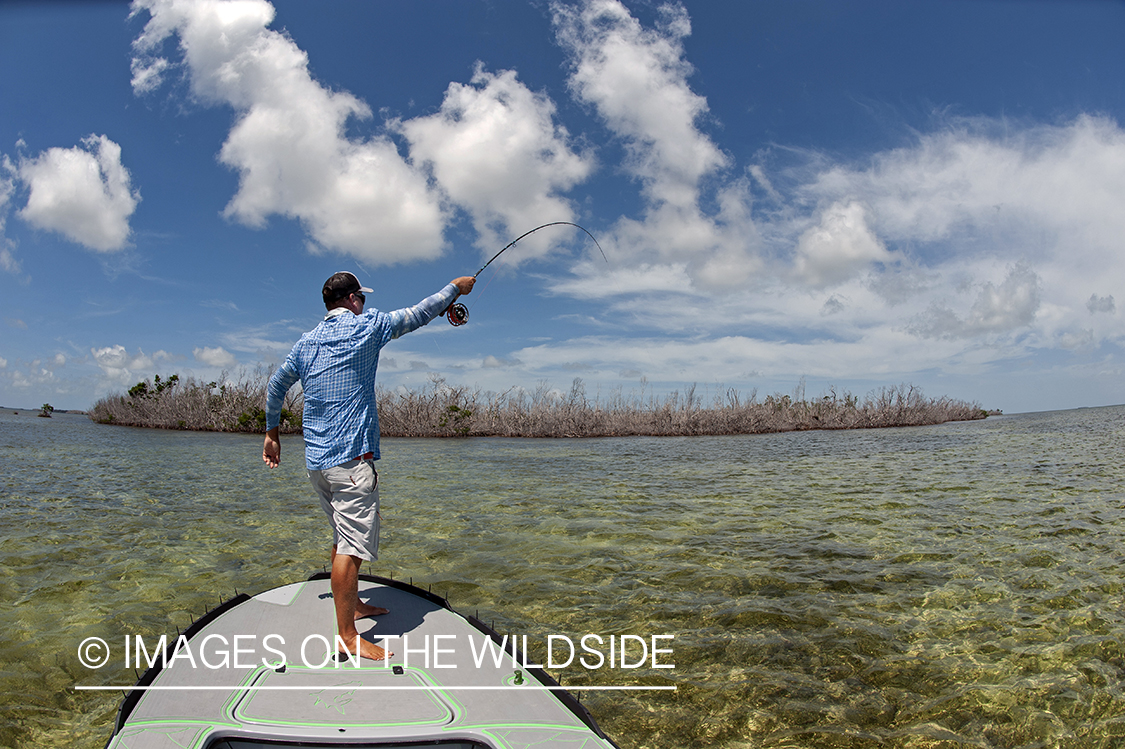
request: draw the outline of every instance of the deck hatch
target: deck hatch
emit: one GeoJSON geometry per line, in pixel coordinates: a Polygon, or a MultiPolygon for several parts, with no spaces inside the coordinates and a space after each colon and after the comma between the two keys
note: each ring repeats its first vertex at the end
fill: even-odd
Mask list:
{"type": "Polygon", "coordinates": [[[428,725],[448,725],[454,718],[454,710],[433,688],[398,691],[377,687],[428,686],[413,670],[397,676],[390,669],[376,668],[307,669],[290,667],[283,674],[267,670],[256,685],[272,689],[249,690],[236,706],[234,716],[239,722],[268,725],[334,726],[342,727],[428,725]]]}

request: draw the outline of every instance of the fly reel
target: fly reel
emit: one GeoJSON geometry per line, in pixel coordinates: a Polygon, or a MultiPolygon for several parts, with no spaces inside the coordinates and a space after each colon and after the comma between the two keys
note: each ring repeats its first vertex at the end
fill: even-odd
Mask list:
{"type": "Polygon", "coordinates": [[[455,326],[463,326],[468,320],[469,315],[467,307],[460,303],[454,303],[446,311],[448,319],[451,325],[455,326]]]}

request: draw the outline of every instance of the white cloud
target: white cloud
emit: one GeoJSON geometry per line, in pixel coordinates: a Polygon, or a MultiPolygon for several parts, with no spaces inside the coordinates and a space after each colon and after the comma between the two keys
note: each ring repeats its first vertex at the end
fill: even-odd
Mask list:
{"type": "Polygon", "coordinates": [[[686,264],[641,264],[623,268],[606,269],[604,265],[596,263],[586,263],[575,266],[575,277],[571,279],[557,279],[552,281],[551,287],[555,292],[581,299],[615,298],[656,293],[683,293],[691,291],[691,280],[686,269],[686,264]]]}
{"type": "Polygon", "coordinates": [[[579,99],[594,105],[613,131],[626,139],[630,171],[642,181],[647,198],[654,204],[666,203],[683,208],[697,204],[699,179],[726,164],[726,158],[712,141],[696,129],[696,120],[708,111],[706,100],[692,91],[686,80],[693,70],[684,58],[682,39],[690,34],[690,22],[682,6],[665,5],[660,7],[664,22],[658,29],[645,29],[617,0],[590,0],[577,7],[555,3],[552,7],[559,40],[573,55],[572,89],[579,99]]]}
{"type": "Polygon", "coordinates": [[[934,304],[926,313],[915,318],[908,327],[909,331],[926,338],[969,338],[988,334],[1005,333],[1031,325],[1040,306],[1041,281],[1038,275],[1025,265],[1020,264],[1011,269],[1004,281],[998,287],[989,281],[982,285],[972,306],[964,319],[944,304],[934,304]]]}
{"type": "Polygon", "coordinates": [[[730,160],[697,125],[708,110],[706,99],[693,91],[686,81],[693,71],[686,59],[682,40],[690,34],[690,21],[682,6],[669,4],[658,7],[662,20],[657,28],[645,29],[618,0],[588,0],[578,6],[552,4],[558,39],[571,56],[570,89],[580,101],[593,105],[612,133],[623,140],[628,155],[623,169],[639,181],[646,204],[642,218],[622,217],[610,238],[617,257],[628,262],[685,263],[693,282],[706,289],[727,289],[744,285],[760,270],[759,238],[750,217],[748,184],[740,179],[721,184],[713,196],[718,207],[711,215],[701,209],[702,184],[728,165],[730,160]]]}
{"type": "Polygon", "coordinates": [[[818,225],[809,229],[799,237],[796,250],[795,271],[799,277],[813,287],[821,287],[838,284],[874,262],[888,262],[893,258],[869,227],[864,207],[858,202],[834,203],[823,212],[818,225]]]}
{"type": "Polygon", "coordinates": [[[119,384],[125,384],[152,371],[156,362],[170,360],[174,358],[163,350],[158,351],[150,357],[140,350],[134,355],[129,353],[123,345],[118,344],[98,349],[92,348],[91,353],[94,362],[108,379],[119,384]]]}
{"type": "Polygon", "coordinates": [[[365,140],[348,139],[344,129],[350,118],[370,119],[370,108],[351,94],[328,89],[310,77],[307,56],[288,36],[269,29],[275,9],[263,0],[246,0],[236,3],[199,3],[186,0],[136,0],[133,11],[147,10],[151,17],[134,44],[138,56],[134,66],[136,93],[153,90],[159,78],[146,72],[162,68],[157,53],[165,39],[177,34],[192,91],[201,101],[232,106],[238,118],[220,152],[220,161],[240,172],[239,188],[224,213],[251,227],[261,227],[273,213],[298,219],[319,247],[343,252],[375,264],[437,257],[442,250],[444,217],[438,196],[427,186],[425,175],[408,164],[387,137],[375,136],[365,140]]]}
{"type": "Polygon", "coordinates": [[[1115,207],[1125,190],[1125,133],[1113,120],[1083,115],[1069,124],[1019,127],[983,119],[960,121],[936,132],[919,136],[916,144],[873,155],[871,166],[858,170],[836,165],[819,171],[798,193],[807,199],[817,201],[861,200],[872,213],[876,230],[885,241],[936,242],[977,236],[977,241],[954,244],[951,249],[973,254],[993,246],[1001,252],[1018,249],[1030,239],[1041,239],[1044,230],[1070,245],[1069,250],[1082,260],[1101,255],[1105,245],[1119,245],[1125,218],[1115,207]]]}
{"type": "Polygon", "coordinates": [[[974,339],[1025,329],[1034,332],[1041,346],[1092,334],[1095,342],[1125,338],[1125,325],[1114,315],[1098,314],[1090,327],[1090,314],[1109,310],[1109,298],[1090,293],[1092,279],[1105,289],[1125,286],[1125,213],[1113,208],[1125,201],[1125,130],[1107,118],[1080,116],[1068,124],[1019,127],[982,119],[956,122],[938,131],[919,136],[913,145],[875,154],[863,169],[828,164],[822,156],[810,161],[815,168],[793,192],[795,205],[863,204],[867,229],[896,262],[870,272],[867,281],[890,304],[916,308],[912,317],[908,310],[885,314],[885,324],[894,324],[894,317],[911,320],[909,329],[922,336],[974,339]]]}
{"type": "Polygon", "coordinates": [[[214,367],[227,368],[237,365],[237,359],[229,352],[220,346],[212,348],[211,347],[193,348],[193,355],[195,359],[203,363],[214,367]]]}
{"type": "Polygon", "coordinates": [[[157,57],[155,58],[133,58],[131,65],[133,76],[130,84],[137,95],[146,94],[162,86],[164,73],[171,66],[165,58],[157,57]]]}
{"type": "Polygon", "coordinates": [[[6,156],[0,162],[0,205],[0,268],[12,274],[18,274],[21,270],[20,265],[11,251],[13,247],[13,242],[7,238],[5,231],[10,200],[15,187],[14,180],[3,172],[11,173],[15,170],[6,156]]]}
{"type": "MultiPolygon", "coordinates": [[[[438,113],[401,122],[398,126],[411,145],[410,155],[415,162],[430,164],[437,182],[453,201],[468,210],[479,235],[478,246],[488,251],[502,245],[505,238],[509,239],[547,221],[573,221],[573,208],[560,194],[586,178],[593,168],[592,158],[571,151],[567,130],[553,121],[556,106],[545,94],[533,92],[517,79],[515,71],[487,72],[479,62],[470,84],[450,83],[438,113]]],[[[517,260],[545,252],[558,236],[544,233],[525,239],[517,260]]]]}
{"type": "Polygon", "coordinates": [[[251,355],[260,360],[272,362],[283,360],[305,329],[296,325],[290,320],[280,320],[265,325],[261,327],[234,331],[223,334],[221,338],[224,347],[230,350],[251,355]]]}
{"type": "Polygon", "coordinates": [[[58,232],[75,242],[100,252],[111,252],[125,248],[130,234],[129,219],[141,197],[131,189],[129,171],[121,164],[121,147],[104,135],[91,135],[83,140],[82,146],[68,149],[51,148],[32,159],[21,159],[18,168],[19,179],[30,189],[27,204],[19,213],[20,217],[40,229],[58,232]]]}
{"type": "Polygon", "coordinates": [[[17,274],[21,271],[21,266],[19,262],[12,253],[9,246],[0,237],[0,267],[5,271],[13,274],[17,274]]]}
{"type": "MultiPolygon", "coordinates": [[[[923,346],[914,337],[899,331],[878,329],[858,340],[774,341],[762,340],[746,335],[731,335],[695,340],[687,338],[623,338],[589,337],[519,349],[510,354],[521,362],[529,374],[541,377],[581,362],[588,372],[607,378],[623,371],[642,372],[650,381],[669,383],[712,382],[743,382],[751,378],[797,379],[801,374],[823,379],[883,379],[894,381],[920,369],[945,364],[960,346],[953,342],[931,342],[923,346]]],[[[996,349],[985,359],[970,366],[973,371],[981,371],[1010,352],[996,349]]]]}

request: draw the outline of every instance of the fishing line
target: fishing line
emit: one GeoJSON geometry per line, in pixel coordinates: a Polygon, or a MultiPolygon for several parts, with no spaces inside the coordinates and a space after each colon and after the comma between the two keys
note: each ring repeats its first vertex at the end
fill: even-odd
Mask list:
{"type": "MultiPolygon", "coordinates": [[[[483,265],[472,277],[476,279],[488,266],[507,250],[526,237],[542,229],[559,225],[571,226],[581,230],[592,240],[607,263],[608,259],[596,238],[585,228],[575,223],[566,221],[557,221],[544,224],[534,228],[517,237],[506,245],[483,265]]],[[[468,308],[463,304],[454,302],[443,314],[447,314],[450,323],[454,326],[464,325],[468,320],[468,308]]]]}

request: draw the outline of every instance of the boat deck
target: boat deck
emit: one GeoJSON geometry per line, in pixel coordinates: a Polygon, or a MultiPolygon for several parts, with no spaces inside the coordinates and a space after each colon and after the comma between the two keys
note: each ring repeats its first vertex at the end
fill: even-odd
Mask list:
{"type": "Polygon", "coordinates": [[[501,650],[502,638],[475,618],[458,615],[442,598],[403,582],[361,575],[360,598],[391,610],[388,614],[356,622],[362,635],[396,654],[387,661],[333,659],[334,611],[327,574],[306,581],[276,588],[254,596],[237,596],[200,620],[180,640],[168,641],[164,659],[148,670],[122,704],[115,733],[106,749],[247,749],[260,746],[335,745],[393,747],[424,744],[473,749],[520,749],[525,748],[609,749],[614,746],[584,709],[539,668],[529,668],[513,643],[501,650]]]}

